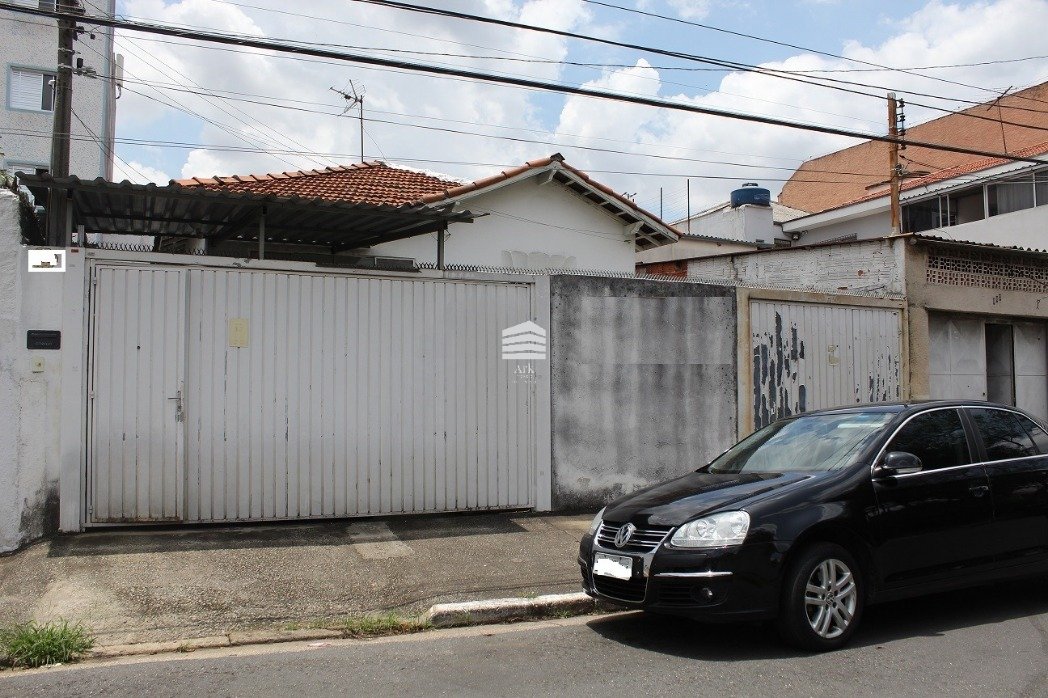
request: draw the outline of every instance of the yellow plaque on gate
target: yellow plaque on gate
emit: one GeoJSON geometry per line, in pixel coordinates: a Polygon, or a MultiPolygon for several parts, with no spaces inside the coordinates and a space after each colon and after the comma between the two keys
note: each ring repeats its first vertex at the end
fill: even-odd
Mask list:
{"type": "Polygon", "coordinates": [[[228,320],[228,343],[230,347],[239,348],[243,348],[248,346],[248,320],[245,318],[233,318],[228,320]]]}

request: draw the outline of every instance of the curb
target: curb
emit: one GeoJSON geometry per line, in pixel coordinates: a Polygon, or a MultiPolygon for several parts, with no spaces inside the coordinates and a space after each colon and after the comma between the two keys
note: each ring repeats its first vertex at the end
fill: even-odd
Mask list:
{"type": "MultiPolygon", "coordinates": [[[[544,618],[556,615],[571,616],[582,615],[607,608],[583,592],[545,595],[530,598],[509,598],[433,605],[421,618],[431,628],[446,628],[544,618]]],[[[84,652],[83,659],[96,660],[180,652],[186,653],[205,649],[315,640],[338,639],[347,637],[342,631],[323,629],[239,631],[220,635],[169,641],[101,646],[84,652]]]]}
{"type": "Polygon", "coordinates": [[[595,600],[583,592],[545,595],[532,598],[508,598],[467,602],[438,604],[431,607],[423,616],[423,620],[435,628],[446,628],[459,626],[497,623],[562,614],[569,615],[580,615],[593,612],[597,607],[595,600]]]}

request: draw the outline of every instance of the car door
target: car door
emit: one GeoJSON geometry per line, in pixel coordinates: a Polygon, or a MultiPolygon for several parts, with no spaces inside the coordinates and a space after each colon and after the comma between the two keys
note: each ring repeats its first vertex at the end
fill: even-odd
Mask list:
{"type": "Polygon", "coordinates": [[[993,507],[988,478],[982,466],[976,463],[967,430],[957,408],[937,408],[913,415],[897,429],[881,453],[900,451],[914,454],[922,460],[922,470],[913,474],[874,478],[873,484],[876,498],[876,512],[872,522],[877,541],[874,553],[883,583],[888,586],[900,586],[943,578],[955,578],[966,571],[993,566],[993,507]]]}
{"type": "Polygon", "coordinates": [[[981,407],[965,409],[974,427],[984,466],[990,481],[995,513],[995,535],[998,557],[1003,565],[1042,562],[1048,559],[1048,436],[1041,427],[1022,414],[1001,408],[981,407]]]}

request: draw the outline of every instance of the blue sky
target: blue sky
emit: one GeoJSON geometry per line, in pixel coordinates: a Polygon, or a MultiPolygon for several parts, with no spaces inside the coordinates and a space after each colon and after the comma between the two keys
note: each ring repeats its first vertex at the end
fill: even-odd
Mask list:
{"type": "MultiPolygon", "coordinates": [[[[851,144],[848,139],[564,96],[330,63],[287,59],[258,52],[219,51],[125,33],[117,39],[128,81],[118,108],[119,174],[137,180],[282,171],[355,161],[360,148],[354,112],[340,117],[342,98],[329,88],[354,84],[367,90],[365,156],[470,179],[557,151],[596,177],[655,209],[661,187],[668,219],[684,210],[684,179],[693,176],[692,209],[724,199],[741,178],[763,182],[774,191],[800,161],[851,144]]],[[[133,17],[282,39],[348,46],[361,52],[511,74],[872,132],[885,130],[883,94],[887,88],[931,94],[915,100],[946,109],[989,98],[994,90],[1048,80],[1048,60],[1015,60],[1048,54],[1048,0],[989,0],[985,2],[882,2],[815,0],[792,2],[721,2],[717,0],[614,0],[610,2],[894,67],[931,66],[1006,60],[1015,62],[980,67],[928,68],[917,75],[895,72],[817,73],[872,84],[864,97],[742,72],[694,71],[708,66],[631,50],[411,13],[345,0],[319,0],[291,5],[273,0],[122,0],[117,12],[133,17]],[[598,67],[572,67],[548,61],[598,63],[598,67]],[[967,85],[946,84],[934,76],[967,85]]],[[[428,4],[638,44],[797,71],[867,68],[856,62],[611,9],[579,0],[431,0],[428,4]]],[[[942,113],[914,106],[908,113],[910,124],[942,113]]]]}

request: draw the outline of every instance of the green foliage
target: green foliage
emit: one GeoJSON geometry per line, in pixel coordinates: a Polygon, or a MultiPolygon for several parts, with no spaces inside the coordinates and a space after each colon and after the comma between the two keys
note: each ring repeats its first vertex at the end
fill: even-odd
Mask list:
{"type": "Polygon", "coordinates": [[[41,624],[30,622],[17,625],[0,630],[0,651],[12,666],[36,667],[46,665],[73,661],[92,647],[95,642],[79,623],[71,624],[66,620],[41,624]]]}
{"type": "Polygon", "coordinates": [[[427,629],[430,625],[416,617],[404,617],[392,612],[381,614],[370,614],[349,617],[339,622],[336,627],[344,632],[347,637],[353,637],[357,638],[420,632],[427,629]]]}

